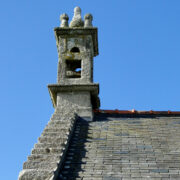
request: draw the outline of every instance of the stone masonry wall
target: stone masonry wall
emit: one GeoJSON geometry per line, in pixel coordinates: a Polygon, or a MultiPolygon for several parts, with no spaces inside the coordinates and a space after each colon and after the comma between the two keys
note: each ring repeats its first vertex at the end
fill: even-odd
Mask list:
{"type": "Polygon", "coordinates": [[[84,91],[80,92],[62,92],[57,94],[57,106],[60,108],[70,108],[76,109],[77,113],[79,116],[88,117],[92,117],[92,110],[91,97],[90,92],[84,91]]]}
{"type": "Polygon", "coordinates": [[[63,109],[60,110],[57,108],[51,118],[40,137],[39,136],[38,142],[39,143],[35,144],[30,156],[29,156],[27,161],[23,164],[23,169],[20,173],[19,176],[19,180],[53,180],[55,179],[62,164],[68,147],[71,136],[73,132],[76,120],[77,119],[76,114],[72,109],[67,111],[66,109],[62,110],[63,109]]]}

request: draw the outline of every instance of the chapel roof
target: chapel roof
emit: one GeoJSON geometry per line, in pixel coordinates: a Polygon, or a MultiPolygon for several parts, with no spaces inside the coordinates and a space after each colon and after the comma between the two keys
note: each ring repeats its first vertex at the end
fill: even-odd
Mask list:
{"type": "Polygon", "coordinates": [[[76,125],[66,156],[62,169],[60,170],[58,180],[63,179],[111,179],[115,180],[136,179],[180,179],[180,119],[179,112],[168,114],[168,111],[159,113],[155,112],[154,113],[146,111],[146,113],[121,113],[116,110],[116,113],[112,111],[100,111],[95,113],[94,121],[87,121],[87,119],[78,118],[76,125]]]}

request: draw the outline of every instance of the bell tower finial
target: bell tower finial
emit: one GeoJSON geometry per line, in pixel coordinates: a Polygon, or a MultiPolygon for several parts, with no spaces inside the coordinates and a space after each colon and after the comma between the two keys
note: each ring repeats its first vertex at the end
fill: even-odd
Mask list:
{"type": "Polygon", "coordinates": [[[60,16],[60,20],[61,22],[60,27],[68,27],[68,22],[69,18],[67,14],[63,13],[65,14],[63,14],[60,16]]]}
{"type": "Polygon", "coordinates": [[[86,14],[84,17],[85,21],[84,23],[84,27],[88,28],[86,27],[92,27],[93,25],[92,24],[93,16],[89,13],[90,14],[86,14]]]}
{"type": "Polygon", "coordinates": [[[70,27],[83,27],[84,23],[81,17],[81,8],[79,7],[75,7],[74,10],[74,15],[72,21],[70,23],[70,27]]]}

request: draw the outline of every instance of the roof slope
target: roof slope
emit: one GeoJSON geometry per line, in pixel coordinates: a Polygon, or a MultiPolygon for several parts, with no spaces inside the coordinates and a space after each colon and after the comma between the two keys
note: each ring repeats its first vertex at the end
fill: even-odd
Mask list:
{"type": "Polygon", "coordinates": [[[93,122],[88,122],[82,119],[77,121],[73,137],[71,140],[67,153],[63,168],[60,172],[59,179],[111,179],[116,180],[123,179],[163,179],[180,179],[180,117],[162,117],[164,116],[155,117],[148,115],[141,117],[127,117],[117,114],[97,113],[93,122]]]}
{"type": "Polygon", "coordinates": [[[50,180],[55,179],[58,174],[58,167],[60,167],[62,163],[69,145],[69,141],[74,130],[75,123],[77,118],[72,109],[69,113],[69,111],[64,111],[60,110],[57,108],[55,112],[52,116],[50,120],[39,138],[37,143],[35,144],[30,156],[29,155],[27,160],[23,165],[23,169],[20,173],[19,176],[19,180],[50,180]]]}

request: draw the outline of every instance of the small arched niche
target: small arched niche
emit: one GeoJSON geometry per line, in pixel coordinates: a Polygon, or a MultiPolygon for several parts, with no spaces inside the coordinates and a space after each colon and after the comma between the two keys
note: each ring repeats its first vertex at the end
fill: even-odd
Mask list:
{"type": "Polygon", "coordinates": [[[75,53],[79,53],[80,51],[78,47],[74,47],[69,51],[75,53]]]}

